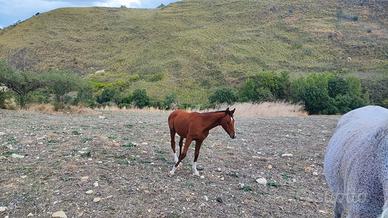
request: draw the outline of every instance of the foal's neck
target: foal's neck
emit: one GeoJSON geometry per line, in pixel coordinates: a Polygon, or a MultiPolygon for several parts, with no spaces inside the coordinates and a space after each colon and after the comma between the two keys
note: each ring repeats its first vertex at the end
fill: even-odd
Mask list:
{"type": "Polygon", "coordinates": [[[205,123],[205,130],[209,131],[210,130],[214,128],[219,125],[220,125],[220,119],[224,117],[225,116],[225,112],[210,112],[208,113],[203,113],[202,115],[204,119],[205,123]]]}

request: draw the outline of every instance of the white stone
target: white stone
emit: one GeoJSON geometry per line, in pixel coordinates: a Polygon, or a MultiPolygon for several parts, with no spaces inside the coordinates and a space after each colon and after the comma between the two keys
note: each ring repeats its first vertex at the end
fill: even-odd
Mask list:
{"type": "Polygon", "coordinates": [[[93,190],[89,190],[85,192],[87,193],[85,194],[93,194],[93,190]]]}
{"type": "Polygon", "coordinates": [[[12,159],[13,158],[16,158],[21,159],[25,157],[22,155],[16,154],[15,153],[11,154],[12,159]]]}
{"type": "Polygon", "coordinates": [[[99,197],[97,197],[93,199],[94,200],[92,201],[96,203],[101,201],[101,198],[99,197]]]}
{"type": "Polygon", "coordinates": [[[90,178],[87,176],[83,176],[85,177],[81,177],[81,181],[84,182],[85,182],[90,178]]]}
{"type": "Polygon", "coordinates": [[[1,207],[0,208],[0,212],[3,212],[7,210],[8,208],[3,206],[1,207]]]}
{"type": "Polygon", "coordinates": [[[256,179],[256,181],[258,184],[265,185],[267,184],[267,179],[263,178],[260,178],[256,179]]]}
{"type": "Polygon", "coordinates": [[[61,218],[67,218],[67,216],[64,211],[56,211],[58,212],[54,212],[52,215],[52,217],[61,218]]]}
{"type": "Polygon", "coordinates": [[[293,154],[287,153],[280,155],[283,157],[293,157],[293,154]]]}
{"type": "Polygon", "coordinates": [[[93,185],[95,186],[93,187],[98,187],[99,185],[97,180],[96,183],[95,181],[93,185]]]}

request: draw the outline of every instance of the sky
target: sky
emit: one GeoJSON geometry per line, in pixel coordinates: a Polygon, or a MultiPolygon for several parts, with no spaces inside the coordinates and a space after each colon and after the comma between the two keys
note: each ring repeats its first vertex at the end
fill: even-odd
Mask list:
{"type": "Polygon", "coordinates": [[[63,7],[89,7],[93,6],[110,7],[120,7],[122,4],[129,8],[154,8],[158,6],[162,3],[166,5],[172,2],[174,2],[177,0],[0,0],[0,28],[3,28],[15,23],[19,20],[24,20],[32,16],[38,12],[40,13],[63,7]]]}

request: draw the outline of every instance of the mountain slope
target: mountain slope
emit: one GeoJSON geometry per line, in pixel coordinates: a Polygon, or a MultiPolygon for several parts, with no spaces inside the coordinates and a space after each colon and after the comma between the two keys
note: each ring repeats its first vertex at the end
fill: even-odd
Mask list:
{"type": "Polygon", "coordinates": [[[218,86],[239,84],[246,76],[262,70],[281,71],[288,71],[295,74],[317,71],[346,71],[362,76],[379,76],[388,74],[388,24],[385,10],[376,12],[370,5],[351,5],[331,0],[325,1],[302,0],[272,1],[222,0],[217,1],[197,0],[188,0],[175,3],[161,9],[149,10],[117,8],[65,8],[38,15],[13,27],[0,31],[0,58],[8,59],[11,64],[18,68],[41,70],[52,68],[66,68],[86,75],[90,78],[106,82],[119,79],[130,82],[130,89],[142,87],[147,88],[151,95],[161,97],[171,92],[175,92],[194,102],[203,101],[207,98],[207,91],[218,86]],[[102,70],[106,72],[93,74],[102,70]]]}

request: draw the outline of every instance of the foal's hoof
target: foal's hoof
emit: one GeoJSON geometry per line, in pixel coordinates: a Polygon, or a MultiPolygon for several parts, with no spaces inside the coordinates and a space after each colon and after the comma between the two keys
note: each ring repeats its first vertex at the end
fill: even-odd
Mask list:
{"type": "Polygon", "coordinates": [[[198,176],[199,178],[200,175],[198,171],[194,172],[193,173],[194,176],[198,176]]]}
{"type": "Polygon", "coordinates": [[[170,176],[172,176],[176,173],[175,172],[171,170],[169,173],[170,176]]]}

